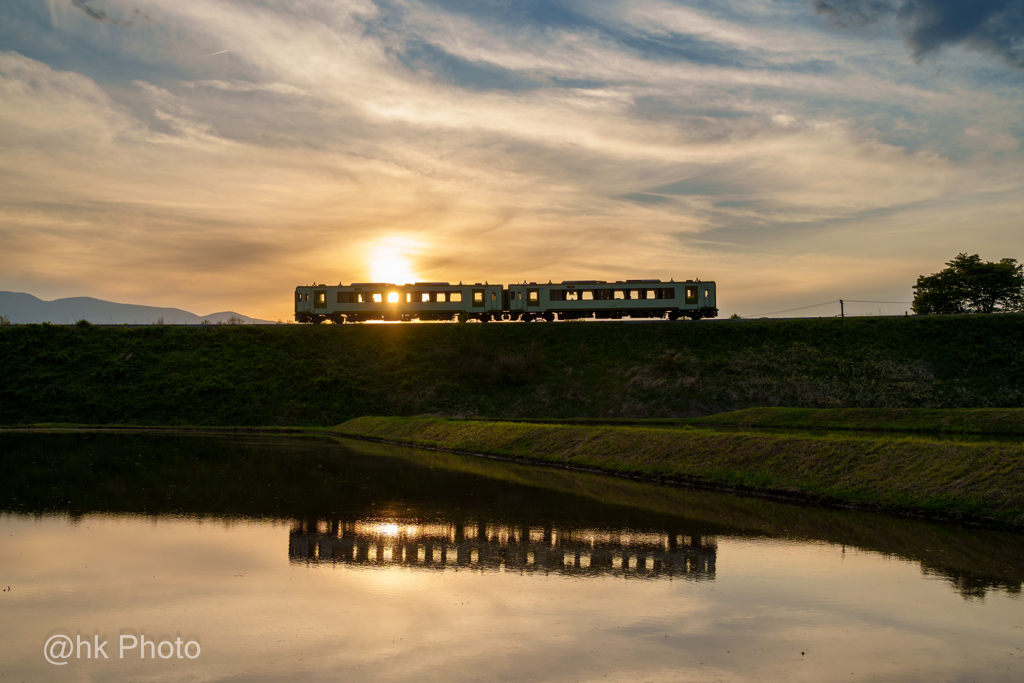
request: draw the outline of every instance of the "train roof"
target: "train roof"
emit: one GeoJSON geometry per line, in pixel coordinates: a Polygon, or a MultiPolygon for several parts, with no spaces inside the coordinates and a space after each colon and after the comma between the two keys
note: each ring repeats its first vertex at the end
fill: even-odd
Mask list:
{"type": "MultiPolygon", "coordinates": [[[[340,282],[336,285],[330,285],[314,283],[310,285],[301,285],[297,287],[326,287],[330,286],[345,287],[373,287],[392,288],[415,287],[453,287],[476,286],[504,286],[497,283],[491,285],[484,283],[462,284],[454,285],[448,282],[420,282],[401,284],[378,282],[355,282],[349,285],[340,282]]],[[[611,282],[600,280],[570,280],[557,283],[563,285],[587,285],[656,284],[660,283],[671,284],[702,282],[713,284],[714,281],[691,280],[679,281],[671,280],[667,282],[659,279],[628,279],[624,281],[611,282]]],[[[508,286],[539,285],[535,281],[527,283],[513,283],[508,286]]]]}

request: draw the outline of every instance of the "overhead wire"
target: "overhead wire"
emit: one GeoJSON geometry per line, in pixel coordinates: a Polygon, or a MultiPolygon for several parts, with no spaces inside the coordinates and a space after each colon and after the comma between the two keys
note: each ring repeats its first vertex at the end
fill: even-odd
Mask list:
{"type": "Polygon", "coordinates": [[[842,300],[835,300],[807,306],[766,313],[747,316],[742,316],[749,318],[756,318],[808,309],[842,302],[851,303],[895,304],[909,304],[914,302],[902,301],[876,301],[854,300],[844,299],[842,300]]]}
{"type": "Polygon", "coordinates": [[[839,299],[818,304],[791,309],[759,314],[745,317],[761,317],[783,313],[791,312],[801,310],[839,303],[839,299]]]}

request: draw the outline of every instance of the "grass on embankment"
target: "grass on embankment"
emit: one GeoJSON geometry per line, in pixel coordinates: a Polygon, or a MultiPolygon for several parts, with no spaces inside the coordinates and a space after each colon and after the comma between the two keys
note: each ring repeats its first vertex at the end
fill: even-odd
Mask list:
{"type": "Polygon", "coordinates": [[[163,425],[262,425],[325,426],[363,415],[439,415],[494,418],[678,419],[762,406],[813,408],[1024,408],[1024,314],[760,321],[342,325],[89,327],[46,325],[0,325],[0,424],[65,423],[163,425]]]}
{"type": "Polygon", "coordinates": [[[905,408],[856,408],[834,409],[774,408],[753,408],[684,421],[700,425],[795,429],[871,430],[883,431],[963,434],[1024,435],[1024,409],[1016,408],[949,409],[905,408]]]}
{"type": "Polygon", "coordinates": [[[331,432],[443,449],[525,459],[554,465],[593,469],[615,474],[781,494],[824,502],[967,521],[988,521],[1019,527],[1024,526],[1024,446],[1014,443],[933,441],[917,437],[814,436],[758,433],[724,433],[705,430],[555,425],[450,420],[442,418],[383,418],[361,417],[333,428],[331,432]]]}

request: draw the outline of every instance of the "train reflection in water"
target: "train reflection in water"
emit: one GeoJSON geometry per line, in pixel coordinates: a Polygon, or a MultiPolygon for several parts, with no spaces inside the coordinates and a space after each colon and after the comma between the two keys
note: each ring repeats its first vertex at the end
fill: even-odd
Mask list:
{"type": "Polygon", "coordinates": [[[289,537],[289,554],[291,562],[315,564],[326,563],[371,566],[399,566],[432,570],[457,569],[561,574],[576,577],[616,576],[647,579],[674,578],[709,580],[714,579],[717,547],[715,539],[667,532],[545,528],[486,524],[460,524],[452,523],[410,524],[402,522],[352,521],[299,521],[294,524],[289,537]]]}

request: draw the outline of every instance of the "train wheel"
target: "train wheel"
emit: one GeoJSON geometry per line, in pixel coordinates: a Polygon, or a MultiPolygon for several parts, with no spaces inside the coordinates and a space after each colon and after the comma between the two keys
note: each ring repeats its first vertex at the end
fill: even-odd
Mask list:
{"type": "Polygon", "coordinates": [[[484,313],[485,314],[480,314],[478,319],[481,323],[485,323],[490,322],[491,318],[490,314],[484,313]]]}
{"type": "Polygon", "coordinates": [[[555,318],[555,317],[554,313],[550,312],[545,312],[543,315],[543,319],[547,322],[554,322],[555,318]]]}

